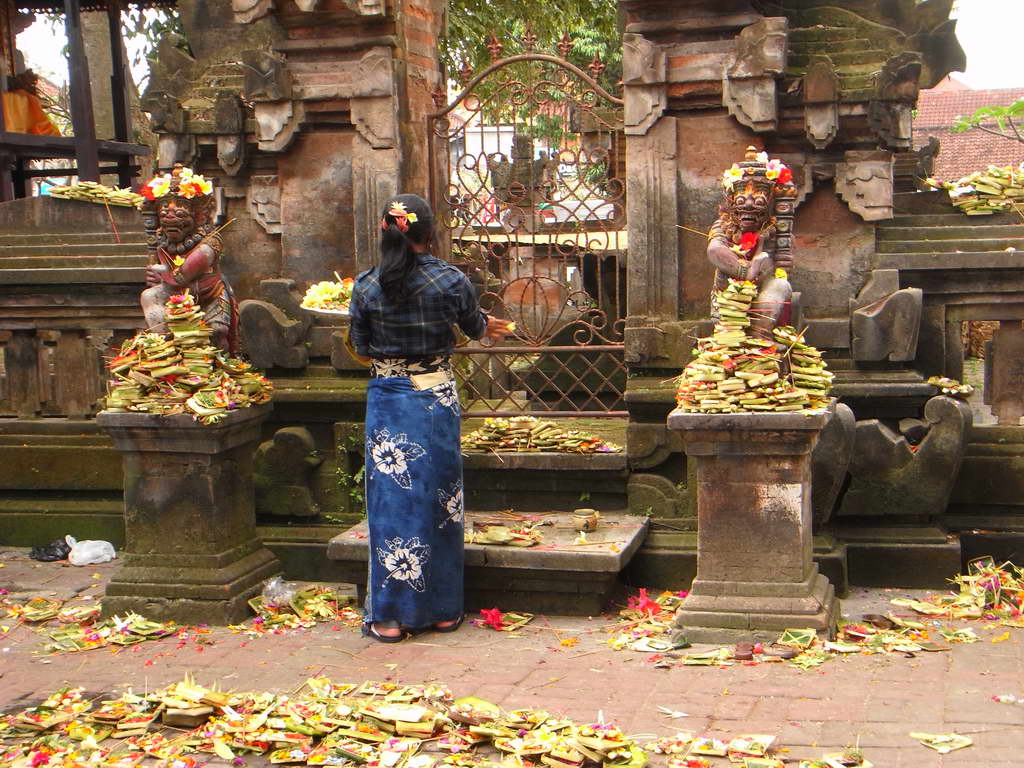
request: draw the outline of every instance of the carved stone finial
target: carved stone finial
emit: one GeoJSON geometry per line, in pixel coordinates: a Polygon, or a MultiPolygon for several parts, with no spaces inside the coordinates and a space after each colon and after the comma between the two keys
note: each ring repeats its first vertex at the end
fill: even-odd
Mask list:
{"type": "Polygon", "coordinates": [[[497,61],[501,56],[503,49],[503,45],[494,34],[491,34],[490,40],[486,46],[490,53],[492,61],[497,61]]]}
{"type": "Polygon", "coordinates": [[[567,58],[572,51],[574,46],[574,42],[569,35],[566,31],[556,45],[560,54],[563,58],[567,58]]]}

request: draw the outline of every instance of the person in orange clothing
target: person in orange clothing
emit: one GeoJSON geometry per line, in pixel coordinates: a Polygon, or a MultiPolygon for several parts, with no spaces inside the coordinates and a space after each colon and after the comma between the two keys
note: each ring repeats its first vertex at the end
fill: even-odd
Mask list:
{"type": "Polygon", "coordinates": [[[20,74],[9,79],[10,90],[3,92],[4,128],[9,132],[48,136],[61,136],[60,132],[43,109],[37,90],[38,76],[31,70],[26,70],[20,74]]]}

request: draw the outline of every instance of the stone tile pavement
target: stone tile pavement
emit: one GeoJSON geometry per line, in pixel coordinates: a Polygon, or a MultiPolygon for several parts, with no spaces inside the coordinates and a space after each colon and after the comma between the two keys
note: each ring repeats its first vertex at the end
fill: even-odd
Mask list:
{"type": "MultiPolygon", "coordinates": [[[[9,631],[0,635],[0,712],[30,705],[64,684],[84,685],[93,694],[118,693],[130,686],[137,691],[164,686],[191,672],[199,682],[234,689],[294,690],[308,675],[324,674],[338,680],[386,679],[401,682],[439,681],[449,685],[456,695],[477,695],[507,707],[539,706],[577,719],[593,719],[599,710],[631,734],[667,735],[681,729],[728,737],[745,733],[776,733],[787,762],[858,743],[877,768],[981,766],[1007,768],[1024,764],[1024,707],[993,702],[993,694],[1024,694],[1024,630],[1013,630],[1006,642],[990,642],[1004,631],[972,623],[982,641],[912,658],[861,656],[834,660],[807,672],[779,662],[754,666],[656,668],[645,653],[609,650],[603,642],[609,619],[540,617],[516,636],[468,625],[453,635],[424,635],[397,645],[381,645],[360,637],[357,629],[329,625],[251,639],[220,628],[206,637],[210,644],[184,643],[173,637],[113,652],[108,649],[55,656],[36,655],[42,639],[31,629],[0,618],[9,631]],[[943,757],[907,738],[910,730],[966,733],[976,745],[943,757]],[[688,717],[671,720],[659,714],[658,706],[686,713],[688,717]],[[573,637],[580,642],[567,648],[558,640],[573,637]]],[[[59,564],[38,564],[26,559],[24,550],[0,549],[0,586],[15,593],[65,597],[99,594],[114,565],[78,567],[59,564]]],[[[842,606],[848,616],[887,611],[888,600],[911,591],[861,590],[842,606]]]]}

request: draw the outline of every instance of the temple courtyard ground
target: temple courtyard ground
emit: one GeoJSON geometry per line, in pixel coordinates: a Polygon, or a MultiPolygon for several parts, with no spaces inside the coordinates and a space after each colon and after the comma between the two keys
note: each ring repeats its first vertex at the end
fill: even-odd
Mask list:
{"type": "MultiPolygon", "coordinates": [[[[476,695],[507,708],[538,707],[582,721],[594,721],[599,713],[631,735],[665,736],[682,730],[723,738],[752,733],[777,735],[778,756],[788,764],[856,744],[877,768],[948,766],[1006,767],[1024,765],[1024,706],[994,702],[993,695],[1024,695],[1024,630],[1007,630],[980,622],[940,622],[945,625],[974,627],[980,641],[953,645],[949,651],[905,656],[857,655],[834,659],[807,671],[782,662],[722,667],[685,666],[667,658],[668,668],[659,667],[648,653],[611,650],[606,643],[611,614],[587,618],[541,617],[514,635],[468,624],[455,634],[427,634],[396,645],[382,645],[361,637],[357,628],[330,623],[253,638],[223,628],[181,639],[174,636],[129,647],[40,656],[43,638],[28,626],[0,617],[0,685],[0,712],[16,711],[41,701],[48,693],[65,685],[84,686],[91,697],[153,690],[192,674],[199,683],[234,690],[295,691],[308,676],[325,675],[339,681],[385,680],[408,683],[433,681],[448,685],[457,696],[476,695]],[[966,734],[975,745],[942,756],[908,737],[910,731],[966,734]],[[660,708],[687,715],[669,718],[660,708]]],[[[17,598],[37,595],[67,599],[99,595],[115,564],[75,568],[62,563],[37,563],[28,559],[26,550],[0,548],[0,586],[17,598]]],[[[924,595],[912,590],[858,590],[842,604],[845,617],[888,612],[892,597],[924,595]]]]}

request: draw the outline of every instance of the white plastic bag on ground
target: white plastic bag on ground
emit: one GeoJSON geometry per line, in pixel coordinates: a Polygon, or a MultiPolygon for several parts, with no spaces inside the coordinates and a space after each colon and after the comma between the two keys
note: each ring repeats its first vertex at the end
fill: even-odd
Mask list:
{"type": "Polygon", "coordinates": [[[110,542],[98,540],[90,540],[76,541],[71,535],[64,538],[71,549],[67,559],[72,565],[79,566],[106,563],[116,558],[116,553],[113,546],[110,542]]]}

